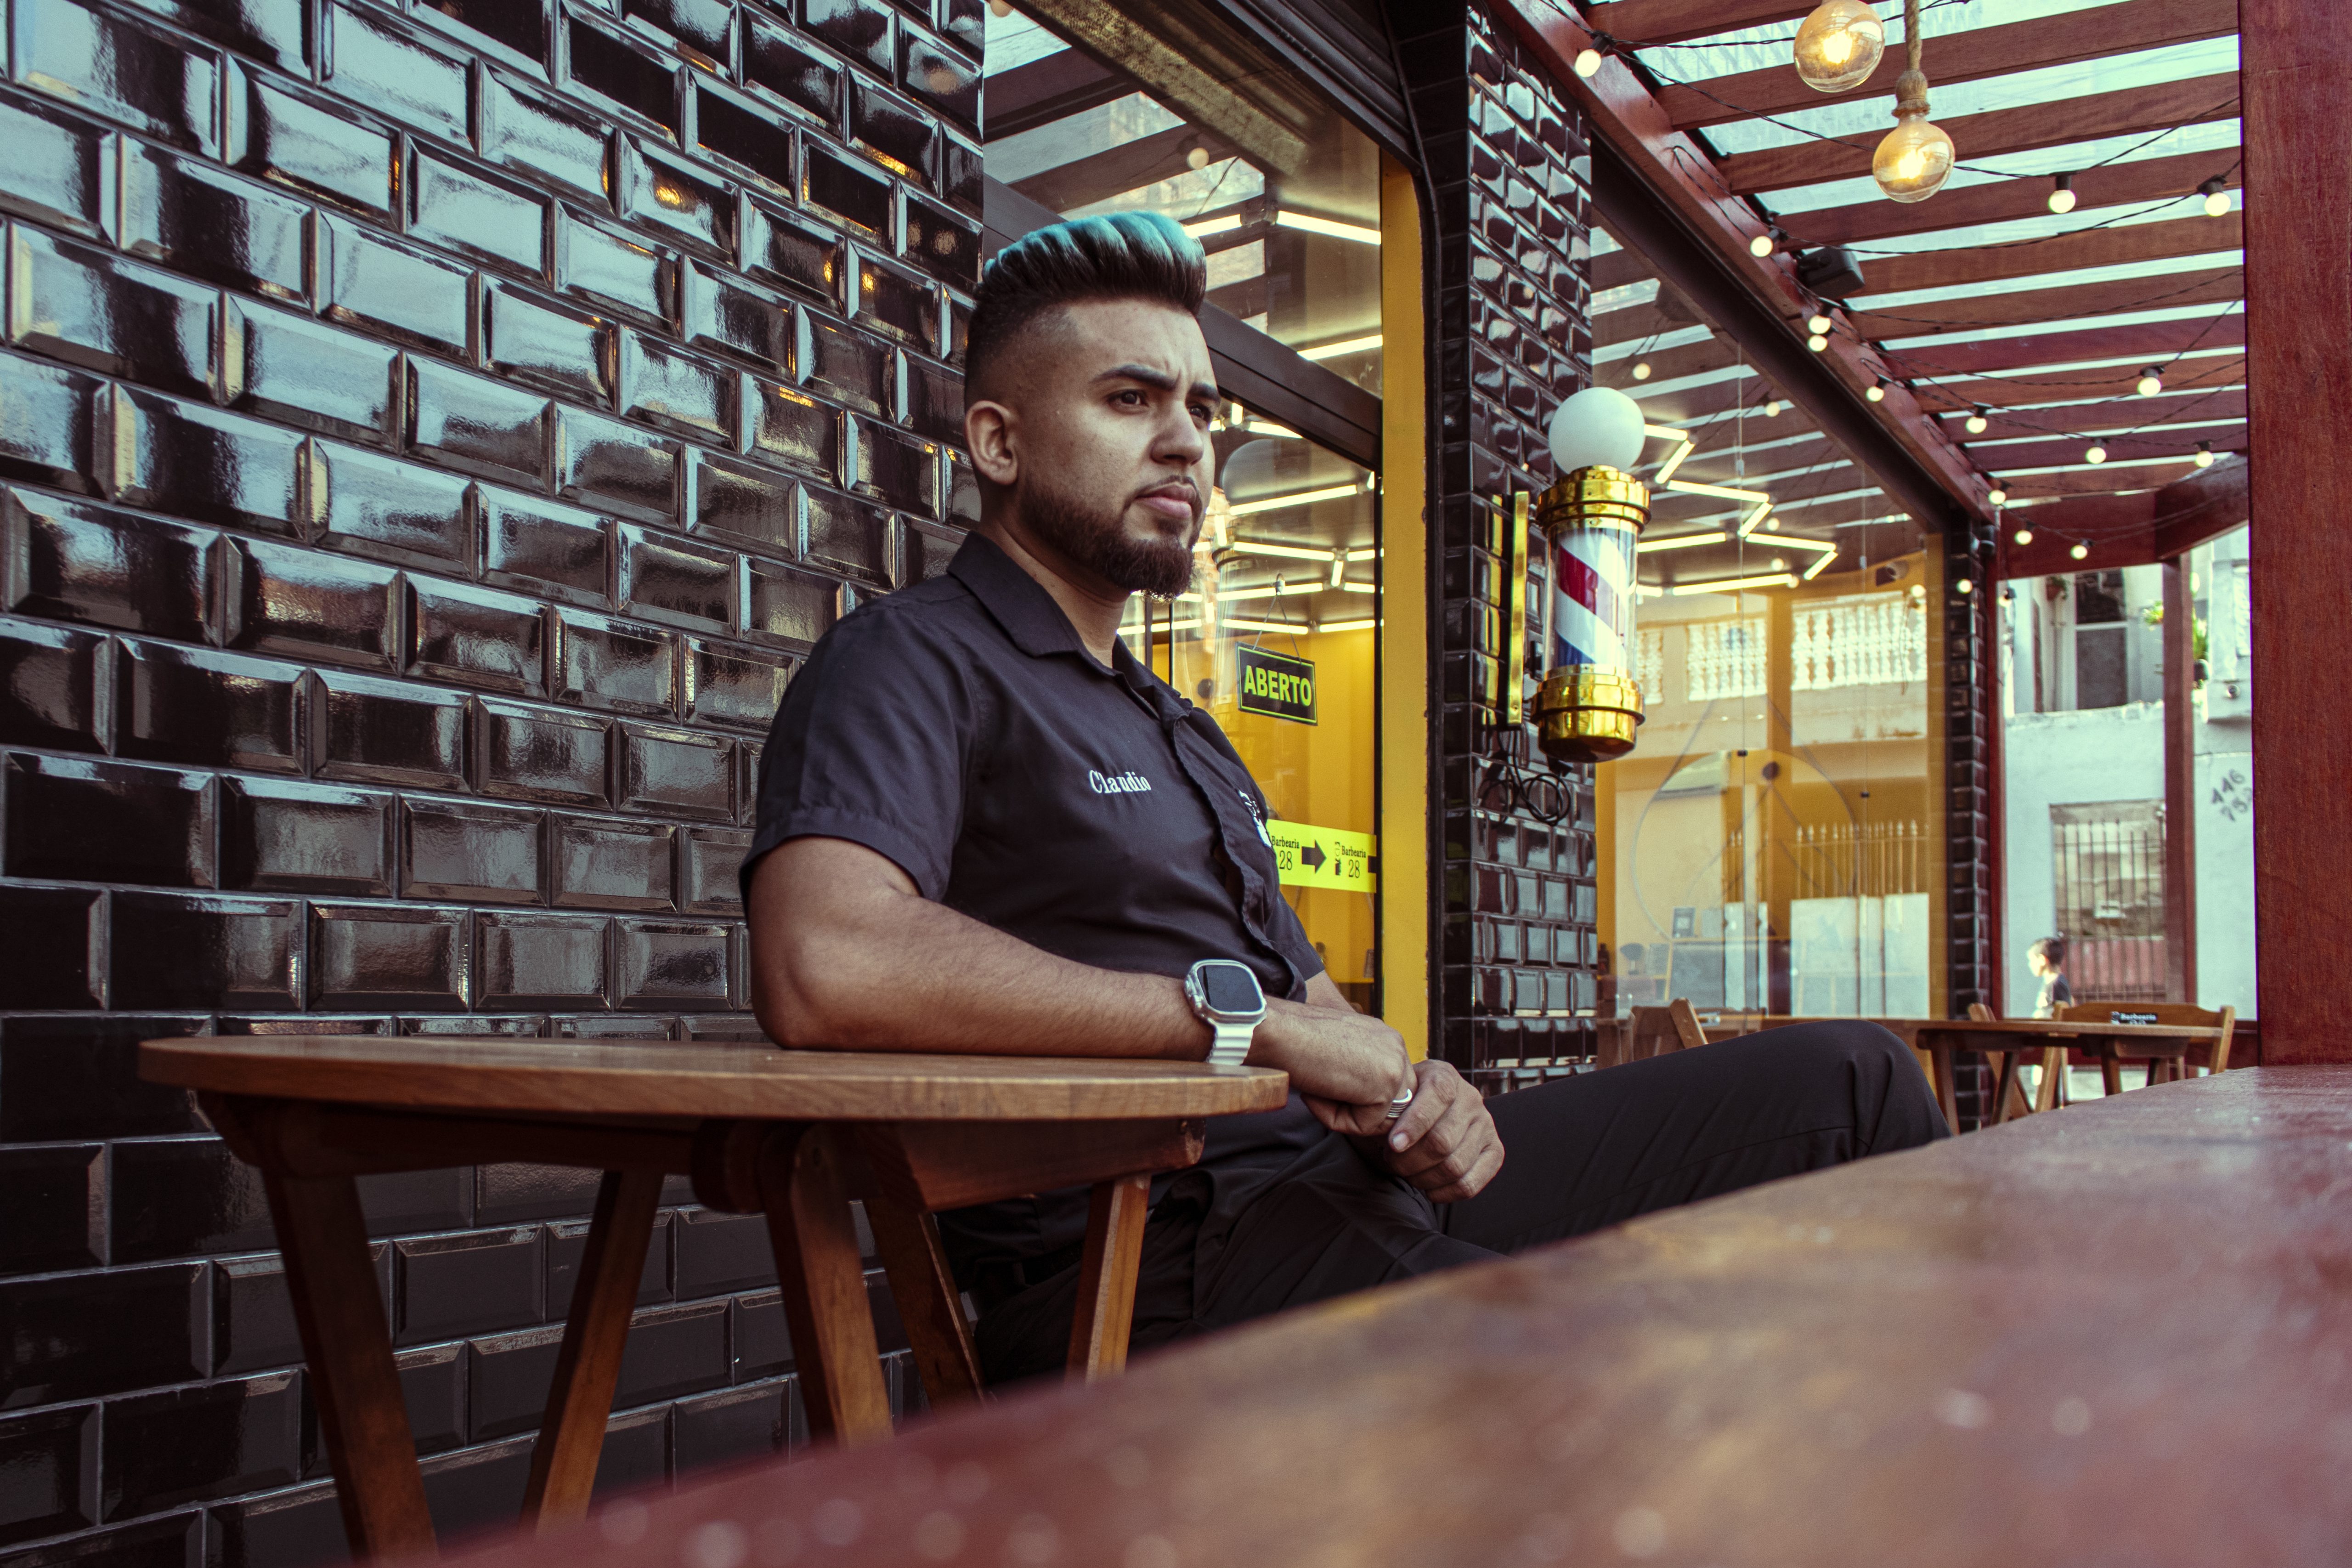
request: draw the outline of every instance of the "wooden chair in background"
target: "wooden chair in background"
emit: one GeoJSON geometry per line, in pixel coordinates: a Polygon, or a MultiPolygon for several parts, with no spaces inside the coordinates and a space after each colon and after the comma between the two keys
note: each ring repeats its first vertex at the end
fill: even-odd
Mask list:
{"type": "Polygon", "coordinates": [[[1706,1044],[1706,1034],[1688,999],[1675,999],[1664,1006],[1634,1007],[1627,1025],[1621,1032],[1622,1062],[1639,1060],[1706,1044]]]}
{"type": "MultiPolygon", "coordinates": [[[[2056,1016],[2063,1021],[2210,1027],[2211,1042],[2204,1065],[2215,1076],[2228,1069],[2235,1022],[2235,1007],[2208,1010],[2182,1004],[2097,1003],[2074,1005],[2061,1008],[2056,1016]]],[[[2122,1093],[2121,1068],[2124,1059],[2146,1060],[2149,1084],[2177,1080],[2189,1075],[2188,1051],[2126,1058],[2127,1046],[2108,1042],[2087,1047],[2099,1058],[2105,1094],[2122,1093]]],[[[2062,1074],[2063,1052],[2052,1052],[2060,1058],[2062,1074]]]]}

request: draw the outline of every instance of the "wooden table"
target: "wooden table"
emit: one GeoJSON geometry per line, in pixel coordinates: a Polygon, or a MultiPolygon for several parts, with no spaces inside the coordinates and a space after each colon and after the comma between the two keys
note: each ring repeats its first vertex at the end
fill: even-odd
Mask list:
{"type": "Polygon", "coordinates": [[[2029,1052],[2044,1052],[2044,1073],[2036,1110],[2054,1109],[2058,1078],[2064,1070],[2064,1051],[2078,1048],[2132,1059],[2183,1056],[2192,1045],[2210,1045],[2212,1027],[2029,1019],[2021,1020],[1907,1020],[1909,1043],[1929,1059],[1932,1082],[1948,1125],[1957,1129],[1957,1100],[1953,1070],[1954,1052],[1968,1049],[2000,1057],[1992,1122],[2005,1121],[2021,1057],[2029,1052]]]}
{"type": "Polygon", "coordinates": [[[942,1405],[981,1391],[971,1342],[930,1213],[1072,1184],[1094,1185],[1072,1348],[1073,1375],[1094,1376],[1122,1367],[1150,1175],[1199,1159],[1206,1116],[1276,1108],[1287,1094],[1283,1073],[1185,1062],[812,1053],[754,1046],[573,1044],[507,1039],[267,1037],[167,1039],[142,1047],[142,1076],[192,1089],[235,1153],[263,1170],[327,1448],[352,1549],[361,1557],[430,1553],[435,1542],[354,1182],[358,1174],[514,1160],[583,1166],[604,1172],[526,1494],[526,1522],[553,1522],[585,1511],[664,1176],[689,1173],[698,1200],[719,1209],[766,1213],[812,1435],[855,1443],[888,1436],[890,1415],[849,1203],[861,1196],[929,1396],[942,1405]]]}
{"type": "Polygon", "coordinates": [[[2339,1564],[2352,1560],[2352,1488],[2342,1481],[2352,1357],[2352,1067],[2252,1068],[2160,1086],[1660,1215],[1525,1256],[1344,1300],[1150,1356],[1115,1383],[1013,1397],[914,1426],[886,1448],[838,1452],[604,1504],[588,1526],[556,1539],[505,1538],[467,1560],[491,1568],[637,1568],[649,1563],[1185,1565],[1485,1568],[1550,1563],[1665,1568],[2000,1568],[2339,1564]]]}

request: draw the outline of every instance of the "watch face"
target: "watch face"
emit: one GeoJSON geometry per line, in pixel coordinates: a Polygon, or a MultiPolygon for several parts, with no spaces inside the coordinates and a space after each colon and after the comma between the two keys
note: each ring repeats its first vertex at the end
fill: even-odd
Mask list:
{"type": "Polygon", "coordinates": [[[1265,1007],[1264,994],[1253,971],[1239,962],[1220,961],[1203,963],[1199,970],[1202,992],[1211,1011],[1223,1014],[1251,1014],[1265,1007]]]}

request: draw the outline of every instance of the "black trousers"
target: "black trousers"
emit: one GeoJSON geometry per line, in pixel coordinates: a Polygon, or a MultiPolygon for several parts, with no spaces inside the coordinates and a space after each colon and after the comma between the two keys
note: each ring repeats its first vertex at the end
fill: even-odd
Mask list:
{"type": "MultiPolygon", "coordinates": [[[[1910,1050],[1882,1026],[1855,1020],[1793,1026],[1496,1097],[1487,1102],[1507,1154],[1502,1171],[1475,1197],[1443,1207],[1374,1165],[1348,1140],[1333,1133],[1229,1206],[1195,1200],[1181,1183],[1158,1205],[1147,1228],[1131,1344],[1138,1351],[1376,1285],[1493,1258],[1764,1182],[1924,1144],[1948,1134],[1932,1091],[1910,1050]]],[[[1065,1359],[1077,1280],[1075,1268],[994,1305],[976,1331],[983,1373],[992,1384],[1060,1370],[1065,1359]]]]}

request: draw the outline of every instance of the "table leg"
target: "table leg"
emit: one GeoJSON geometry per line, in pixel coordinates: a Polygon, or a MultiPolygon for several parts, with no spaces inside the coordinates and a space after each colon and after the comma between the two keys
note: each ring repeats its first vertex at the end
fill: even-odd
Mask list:
{"type": "Polygon", "coordinates": [[[887,1438],[891,1431],[888,1403],[835,1129],[822,1124],[789,1124],[774,1128],[760,1150],[758,1183],[777,1264],[782,1297],[812,1436],[854,1445],[887,1438]]]}
{"type": "Polygon", "coordinates": [[[982,1384],[975,1349],[931,1215],[896,1197],[877,1193],[866,1200],[866,1214],[931,1405],[937,1406],[982,1397],[982,1384]]]}
{"type": "Polygon", "coordinates": [[[2042,1080],[2037,1089],[2034,1106],[2037,1111],[2052,1110],[2064,1103],[2063,1089],[2068,1062],[2068,1049],[2063,1046],[2045,1047],[2042,1053],[2042,1080]]]}
{"type": "Polygon", "coordinates": [[[1953,1048],[1948,1046],[1937,1045],[1929,1047],[1934,1062],[1934,1088],[1948,1129],[1955,1132],[1958,1131],[1953,1048]]]}
{"type": "Polygon", "coordinates": [[[2000,1052],[2000,1067],[1998,1077],[1993,1121],[1996,1126],[2011,1119],[2013,1100],[2022,1103],[2022,1095],[2019,1081],[2019,1051],[2010,1050],[2000,1052]]]}
{"type": "Polygon", "coordinates": [[[604,1173],[546,1411],[534,1450],[522,1512],[523,1521],[547,1528],[585,1517],[663,1182],[662,1173],[650,1170],[604,1173]]]}
{"type": "Polygon", "coordinates": [[[355,1183],[350,1176],[300,1177],[265,1173],[265,1184],[285,1265],[311,1392],[352,1552],[359,1560],[434,1555],[436,1548],[377,1277],[372,1265],[355,1183]]]}
{"type": "Polygon", "coordinates": [[[1124,1370],[1150,1195],[1150,1176],[1139,1173],[1097,1184],[1092,1189],[1087,1233],[1084,1246],[1066,1374],[1070,1380],[1090,1382],[1124,1370]]]}
{"type": "Polygon", "coordinates": [[[2111,1097],[2121,1094],[2123,1090],[2121,1079],[2120,1061],[2111,1049],[2101,1049],[2100,1058],[2104,1094],[2111,1097]]]}

